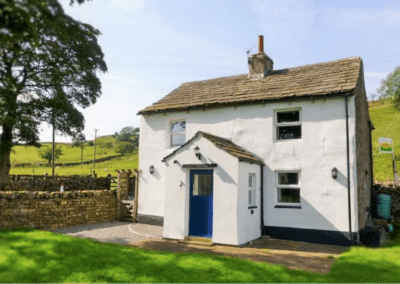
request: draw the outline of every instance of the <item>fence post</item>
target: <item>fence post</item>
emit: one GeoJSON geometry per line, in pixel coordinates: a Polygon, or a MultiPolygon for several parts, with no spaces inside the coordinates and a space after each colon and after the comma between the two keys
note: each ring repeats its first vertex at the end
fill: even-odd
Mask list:
{"type": "Polygon", "coordinates": [[[137,169],[135,169],[135,177],[136,175],[135,184],[135,194],[133,207],[132,214],[132,219],[133,219],[135,223],[137,218],[138,204],[138,191],[139,179],[140,171],[137,169]]]}

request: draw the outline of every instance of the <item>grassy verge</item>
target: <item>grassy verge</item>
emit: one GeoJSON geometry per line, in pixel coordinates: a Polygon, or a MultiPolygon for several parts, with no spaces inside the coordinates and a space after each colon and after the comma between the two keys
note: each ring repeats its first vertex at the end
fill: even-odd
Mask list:
{"type": "Polygon", "coordinates": [[[400,282],[400,247],[398,243],[389,248],[369,249],[360,247],[354,248],[343,254],[334,265],[330,274],[322,275],[297,270],[293,271],[281,266],[264,263],[255,263],[247,260],[202,254],[186,253],[179,254],[153,251],[113,244],[103,243],[60,235],[49,232],[21,228],[16,230],[0,230],[0,276],[1,282],[111,282],[287,282],[400,282]]]}

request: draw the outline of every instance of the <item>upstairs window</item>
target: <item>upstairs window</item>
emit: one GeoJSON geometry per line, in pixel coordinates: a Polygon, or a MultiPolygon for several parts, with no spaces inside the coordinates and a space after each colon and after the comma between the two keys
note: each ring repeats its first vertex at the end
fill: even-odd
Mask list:
{"type": "Polygon", "coordinates": [[[183,145],[186,141],[186,122],[185,120],[182,120],[178,121],[171,121],[170,124],[170,141],[171,147],[179,146],[183,145]]]}
{"type": "Polygon", "coordinates": [[[276,139],[277,140],[282,140],[301,139],[302,135],[301,122],[301,113],[300,108],[296,110],[292,110],[276,111],[275,114],[276,139]]]}

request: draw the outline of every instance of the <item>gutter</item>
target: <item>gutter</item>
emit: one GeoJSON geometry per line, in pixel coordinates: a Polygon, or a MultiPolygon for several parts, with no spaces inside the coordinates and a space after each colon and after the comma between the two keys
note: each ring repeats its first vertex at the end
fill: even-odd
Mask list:
{"type": "Polygon", "coordinates": [[[349,240],[352,241],[352,235],[351,216],[351,196],[350,189],[351,191],[350,184],[350,162],[349,143],[349,128],[348,101],[348,96],[344,96],[345,103],[346,121],[346,135],[347,165],[347,176],[348,196],[348,205],[349,233],[349,240]]]}
{"type": "Polygon", "coordinates": [[[264,234],[264,221],[263,214],[264,216],[263,195],[263,179],[264,181],[263,175],[263,171],[264,165],[260,164],[261,176],[260,174],[261,180],[261,184],[260,189],[261,193],[260,196],[261,202],[260,206],[261,218],[261,222],[260,226],[261,230],[261,238],[264,234]]]}

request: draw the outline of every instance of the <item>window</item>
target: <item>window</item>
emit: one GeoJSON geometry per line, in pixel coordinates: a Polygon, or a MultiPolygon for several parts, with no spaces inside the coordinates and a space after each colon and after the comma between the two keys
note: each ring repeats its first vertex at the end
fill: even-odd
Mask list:
{"type": "Polygon", "coordinates": [[[294,110],[276,111],[275,119],[276,133],[276,140],[284,140],[297,139],[301,139],[302,135],[301,122],[301,112],[298,108],[298,110],[294,110]]]}
{"type": "Polygon", "coordinates": [[[277,180],[276,184],[277,190],[277,203],[300,204],[300,185],[299,172],[277,172],[277,180]]]}
{"type": "Polygon", "coordinates": [[[213,176],[210,174],[196,174],[194,175],[193,188],[193,196],[208,196],[212,195],[212,180],[213,176]]]}
{"type": "Polygon", "coordinates": [[[174,121],[170,122],[170,144],[173,148],[173,146],[178,146],[183,145],[186,141],[186,121],[184,120],[180,121],[174,121]]]}
{"type": "Polygon", "coordinates": [[[249,206],[256,206],[256,183],[255,174],[249,174],[248,187],[248,202],[249,206]]]}

